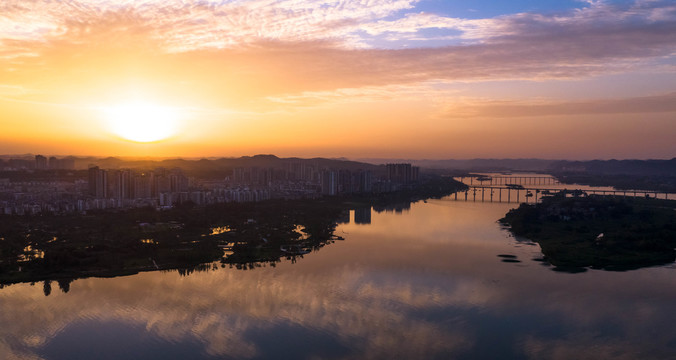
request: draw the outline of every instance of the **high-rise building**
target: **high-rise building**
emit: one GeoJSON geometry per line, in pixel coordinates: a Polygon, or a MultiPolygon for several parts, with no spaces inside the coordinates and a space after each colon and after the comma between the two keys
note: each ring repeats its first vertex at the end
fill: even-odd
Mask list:
{"type": "MultiPolygon", "coordinates": [[[[55,156],[51,156],[48,160],[49,161],[44,164],[45,168],[52,169],[75,169],[75,160],[72,158],[65,158],[59,159],[55,156]]],[[[41,158],[39,162],[38,159],[39,154],[36,158],[36,168],[39,168],[39,163],[43,163],[41,158]]]]}
{"type": "Polygon", "coordinates": [[[46,157],[42,155],[36,155],[35,158],[35,169],[41,170],[48,169],[48,162],[46,157]]]}
{"type": "Polygon", "coordinates": [[[9,162],[9,166],[14,169],[34,169],[36,165],[36,161],[33,161],[25,159],[16,159],[12,158],[7,162],[9,162]]]}
{"type": "Polygon", "coordinates": [[[370,171],[359,171],[358,174],[358,187],[357,192],[367,192],[367,193],[372,191],[372,175],[370,171]]]}
{"type": "Polygon", "coordinates": [[[188,190],[189,186],[189,180],[182,172],[180,168],[176,168],[171,170],[168,176],[170,183],[170,192],[184,192],[188,190]]]}
{"type": "Polygon", "coordinates": [[[131,182],[132,174],[131,170],[124,169],[122,170],[116,170],[108,172],[108,190],[107,197],[119,200],[128,199],[132,198],[131,188],[132,188],[131,182]]]}
{"type": "Polygon", "coordinates": [[[101,169],[97,166],[89,167],[89,191],[90,195],[98,199],[102,199],[107,197],[108,189],[108,174],[106,170],[101,169]]]}
{"type": "Polygon", "coordinates": [[[146,199],[152,197],[152,180],[150,175],[145,173],[141,173],[143,174],[138,174],[134,176],[133,183],[133,199],[146,199]]]}
{"type": "Polygon", "coordinates": [[[354,182],[354,178],[353,174],[350,170],[342,169],[338,171],[338,192],[348,194],[354,192],[354,188],[353,184],[354,182]]]}
{"type": "Polygon", "coordinates": [[[338,185],[337,172],[329,170],[324,170],[321,174],[321,190],[323,195],[336,195],[338,191],[338,185]]]}
{"type": "Polygon", "coordinates": [[[133,172],[128,169],[124,169],[119,171],[120,180],[121,186],[120,184],[121,197],[124,199],[133,199],[133,172]]]}
{"type": "Polygon", "coordinates": [[[419,168],[411,165],[410,163],[402,163],[398,164],[386,164],[387,169],[388,179],[390,182],[402,184],[408,184],[417,181],[419,173],[419,168]]]}

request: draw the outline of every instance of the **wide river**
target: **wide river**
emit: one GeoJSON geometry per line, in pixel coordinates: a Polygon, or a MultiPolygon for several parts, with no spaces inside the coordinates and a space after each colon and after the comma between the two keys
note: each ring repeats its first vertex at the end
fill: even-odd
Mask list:
{"type": "Polygon", "coordinates": [[[148,272],[128,277],[76,279],[65,292],[53,281],[51,293],[46,297],[43,283],[11,285],[0,290],[0,359],[428,359],[676,359],[676,271],[673,265],[620,272],[593,270],[574,274],[555,271],[541,262],[540,247],[525,239],[516,239],[496,221],[517,204],[455,201],[451,198],[416,203],[394,212],[352,211],[350,222],[339,225],[335,233],[345,238],[295,260],[249,270],[218,267],[210,271],[182,275],[175,271],[148,272]]]}

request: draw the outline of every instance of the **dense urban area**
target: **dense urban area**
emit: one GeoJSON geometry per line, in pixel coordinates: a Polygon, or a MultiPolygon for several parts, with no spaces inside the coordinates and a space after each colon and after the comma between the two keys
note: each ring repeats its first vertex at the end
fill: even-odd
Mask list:
{"type": "Polygon", "coordinates": [[[301,199],[350,194],[386,193],[409,188],[419,180],[419,168],[408,163],[389,164],[382,166],[343,161],[295,159],[280,159],[273,156],[251,157],[253,163],[259,160],[272,160],[261,166],[237,166],[203,176],[191,173],[180,167],[165,168],[152,163],[132,168],[118,167],[107,167],[96,163],[79,165],[73,157],[60,158],[37,155],[33,159],[13,158],[0,161],[0,213],[8,215],[66,214],[96,210],[148,207],[167,209],[179,204],[190,203],[201,205],[236,202],[253,202],[274,199],[301,199]]]}

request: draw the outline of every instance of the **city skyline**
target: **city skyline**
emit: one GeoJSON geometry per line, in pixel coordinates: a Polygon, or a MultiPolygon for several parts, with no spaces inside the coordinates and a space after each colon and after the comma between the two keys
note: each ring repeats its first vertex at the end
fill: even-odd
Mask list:
{"type": "Polygon", "coordinates": [[[63,2],[9,0],[0,5],[0,154],[75,155],[79,156],[230,157],[267,153],[281,156],[413,159],[527,158],[559,159],[672,158],[676,155],[676,36],[676,5],[669,1],[518,1],[498,4],[488,1],[398,0],[350,1],[122,1],[86,0],[63,2]]]}

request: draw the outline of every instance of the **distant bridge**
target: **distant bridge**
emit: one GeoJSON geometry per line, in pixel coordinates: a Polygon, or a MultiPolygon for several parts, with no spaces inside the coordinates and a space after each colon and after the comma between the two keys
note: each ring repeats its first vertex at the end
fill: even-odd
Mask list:
{"type": "MultiPolygon", "coordinates": [[[[669,199],[669,195],[676,196],[676,194],[652,191],[632,190],[627,191],[623,190],[602,190],[560,189],[528,188],[517,188],[505,186],[470,186],[467,191],[460,192],[460,200],[469,201],[481,201],[515,203],[528,202],[537,202],[542,196],[553,195],[561,192],[565,192],[572,195],[583,196],[592,194],[599,195],[607,195],[627,197],[645,197],[669,199]]],[[[459,191],[454,194],[454,200],[459,200],[459,191]]]]}
{"type": "Polygon", "coordinates": [[[555,178],[551,176],[516,176],[502,175],[496,176],[478,175],[470,174],[470,176],[464,177],[460,177],[460,181],[463,182],[467,177],[469,180],[469,184],[473,185],[476,181],[482,185],[486,183],[490,185],[504,185],[508,184],[523,185],[551,185],[560,184],[560,182],[555,178]]]}

